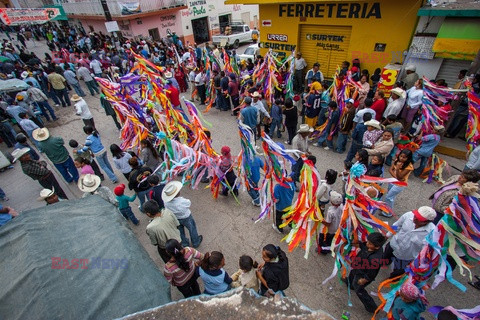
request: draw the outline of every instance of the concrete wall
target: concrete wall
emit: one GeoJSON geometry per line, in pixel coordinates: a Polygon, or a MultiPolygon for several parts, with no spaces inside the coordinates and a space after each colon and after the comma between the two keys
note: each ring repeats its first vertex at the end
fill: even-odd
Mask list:
{"type": "MultiPolygon", "coordinates": [[[[416,71],[420,77],[425,76],[430,79],[435,79],[436,76],[443,62],[443,58],[434,58],[432,59],[415,59],[409,63],[411,63],[415,65],[417,69],[416,71]]],[[[431,17],[421,16],[419,18],[415,33],[429,33],[436,34],[439,30],[445,18],[446,17],[431,17]]]]}

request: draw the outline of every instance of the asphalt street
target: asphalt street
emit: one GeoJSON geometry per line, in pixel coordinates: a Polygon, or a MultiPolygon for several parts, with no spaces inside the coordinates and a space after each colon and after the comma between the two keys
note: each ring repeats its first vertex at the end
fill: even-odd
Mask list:
{"type": "MultiPolygon", "coordinates": [[[[181,194],[192,201],[192,210],[199,232],[204,238],[199,250],[203,252],[215,250],[224,252],[226,264],[225,269],[232,275],[238,268],[238,258],[243,254],[251,255],[257,261],[261,262],[261,248],[270,242],[287,250],[285,242],[281,242],[282,236],[273,230],[271,218],[254,224],[254,219],[259,215],[259,208],[253,206],[247,192],[241,190],[238,205],[232,197],[220,197],[216,200],[212,198],[210,191],[202,183],[197,191],[185,187],[181,194]]],[[[288,296],[296,298],[302,303],[313,309],[321,309],[340,319],[343,311],[348,309],[352,319],[369,319],[371,315],[367,313],[353,292],[351,298],[352,306],[348,306],[348,295],[346,286],[336,278],[325,285],[320,284],[333,271],[334,258],[330,256],[320,256],[312,250],[308,259],[304,259],[304,250],[298,249],[287,254],[290,262],[290,287],[285,291],[288,296]]],[[[43,206],[44,203],[36,201],[42,186],[23,174],[20,166],[17,162],[13,168],[0,173],[0,184],[10,199],[6,204],[20,211],[43,206]]],[[[467,292],[463,293],[448,282],[443,282],[436,290],[427,290],[427,297],[431,305],[453,306],[457,308],[472,308],[480,302],[480,291],[471,288],[467,283],[468,277],[460,275],[458,267],[453,276],[467,287],[467,292]]],[[[219,150],[224,145],[230,146],[234,155],[240,151],[240,143],[235,118],[229,113],[213,109],[204,115],[206,120],[212,124],[211,130],[214,149],[219,150]]],[[[436,188],[436,184],[426,184],[412,176],[406,189],[396,199],[395,212],[399,215],[423,205],[430,205],[428,198],[436,188]]],[[[65,141],[73,138],[83,143],[86,136],[82,131],[83,123],[72,107],[63,108],[59,107],[56,111],[59,121],[46,124],[53,136],[63,137],[65,141]]],[[[104,145],[108,147],[112,143],[120,144],[119,133],[110,117],[106,116],[100,104],[98,94],[94,98],[88,94],[86,100],[92,112],[104,145]]],[[[317,168],[323,177],[327,169],[343,170],[343,161],[345,156],[310,145],[311,152],[317,157],[317,168]]],[[[162,271],[163,265],[155,247],[151,245],[145,231],[149,219],[133,205],[134,211],[140,222],[139,226],[130,225],[132,230],[156,264],[162,271]]],[[[80,197],[81,193],[74,184],[67,185],[56,171],[57,179],[71,197],[80,197]]],[[[44,42],[29,42],[27,47],[42,58],[47,48],[44,42]]],[[[376,291],[378,284],[389,275],[389,270],[381,270],[376,281],[369,286],[369,291],[376,291]]],[[[450,163],[459,168],[463,168],[465,161],[444,157],[450,163]]],[[[176,300],[182,297],[176,288],[172,288],[172,298],[176,300]]],[[[122,183],[128,183],[119,171],[115,171],[122,183]]],[[[336,181],[335,190],[341,191],[341,181],[336,181]]],[[[445,173],[445,177],[459,172],[453,169],[445,173]]],[[[102,184],[112,189],[114,185],[108,180],[102,184]]],[[[429,313],[423,313],[424,318],[434,319],[429,313]]],[[[478,264],[472,272],[480,275],[478,264]]],[[[390,223],[394,223],[394,218],[383,218],[390,223]]],[[[1,144],[2,150],[11,151],[1,144]]],[[[274,140],[284,142],[286,133],[284,138],[274,140]]],[[[83,91],[88,92],[85,87],[82,81],[83,91]]]]}

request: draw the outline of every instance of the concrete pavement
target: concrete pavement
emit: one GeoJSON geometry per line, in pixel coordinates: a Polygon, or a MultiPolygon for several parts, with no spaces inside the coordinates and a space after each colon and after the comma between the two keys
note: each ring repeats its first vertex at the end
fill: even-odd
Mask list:
{"type": "MultiPolygon", "coordinates": [[[[232,197],[220,197],[216,200],[212,199],[209,189],[204,189],[205,184],[201,184],[199,190],[184,189],[181,194],[192,201],[192,211],[200,234],[204,235],[204,241],[198,249],[202,252],[217,250],[223,252],[226,262],[225,270],[232,274],[238,269],[238,258],[243,254],[251,255],[255,260],[261,262],[261,248],[270,242],[287,250],[281,236],[272,229],[270,219],[257,223],[252,222],[259,215],[259,209],[251,204],[251,199],[246,192],[241,191],[238,197],[240,204],[236,203],[232,197]]],[[[313,309],[321,309],[340,319],[343,310],[348,310],[352,315],[351,319],[368,319],[372,316],[367,313],[353,292],[351,299],[353,306],[349,307],[347,303],[348,299],[347,288],[335,278],[325,285],[320,284],[333,270],[334,259],[330,256],[320,256],[312,251],[308,260],[303,258],[304,251],[299,249],[287,254],[290,262],[290,288],[285,291],[288,296],[296,298],[302,303],[313,309]]],[[[0,173],[0,185],[11,199],[6,204],[20,211],[45,205],[36,201],[41,186],[23,174],[19,164],[15,164],[14,168],[0,173]]],[[[454,273],[455,278],[467,286],[467,292],[463,293],[447,282],[442,283],[437,289],[427,291],[427,297],[432,305],[451,305],[457,308],[471,308],[478,304],[480,292],[466,284],[467,278],[460,275],[457,267],[454,273]]],[[[213,125],[211,129],[214,149],[219,150],[224,145],[229,145],[232,149],[232,154],[238,154],[240,146],[235,118],[228,112],[221,112],[213,108],[204,118],[213,125]]],[[[46,124],[53,136],[62,136],[67,143],[69,139],[75,139],[83,144],[86,136],[82,131],[83,123],[72,107],[60,108],[55,109],[60,121],[46,124]]],[[[406,189],[397,197],[395,211],[398,214],[429,204],[428,198],[436,188],[435,184],[427,185],[412,176],[406,189]]],[[[112,143],[120,144],[119,133],[111,118],[106,116],[104,111],[100,105],[98,95],[94,97],[87,95],[86,100],[92,112],[103,142],[107,148],[112,143]]],[[[343,170],[343,160],[346,156],[310,146],[313,154],[317,157],[317,167],[323,177],[327,169],[343,170]]],[[[132,230],[160,269],[163,269],[163,263],[144,232],[149,219],[133,205],[134,212],[141,222],[139,226],[131,225],[132,230]]],[[[41,57],[47,48],[44,42],[35,42],[35,48],[30,40],[27,47],[41,57]]],[[[57,178],[72,196],[80,197],[81,193],[75,185],[66,185],[57,171],[57,178]]],[[[369,290],[376,291],[378,284],[388,276],[389,271],[381,270],[376,282],[370,285],[369,290]]],[[[463,168],[465,161],[444,156],[445,160],[459,168],[463,168]]],[[[180,299],[181,295],[176,288],[172,288],[172,299],[180,299]]],[[[122,183],[127,183],[122,174],[116,170],[117,175],[122,183]]],[[[107,180],[102,184],[113,189],[114,185],[107,180]]],[[[341,181],[336,181],[335,190],[341,190],[341,181]]],[[[428,319],[434,318],[426,312],[423,316],[428,319]]],[[[477,265],[473,272],[479,274],[480,270],[477,265]]],[[[275,140],[284,142],[286,133],[283,138],[275,140]]],[[[384,219],[393,224],[394,219],[384,219]]],[[[453,169],[451,174],[458,174],[453,169]]],[[[451,173],[446,172],[445,178],[451,173]]]]}

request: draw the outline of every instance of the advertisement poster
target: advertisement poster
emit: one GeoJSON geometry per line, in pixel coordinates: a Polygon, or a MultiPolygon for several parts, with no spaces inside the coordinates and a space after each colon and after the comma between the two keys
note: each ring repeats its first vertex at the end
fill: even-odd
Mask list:
{"type": "Polygon", "coordinates": [[[118,1],[118,3],[120,7],[122,15],[127,15],[131,14],[140,13],[141,12],[140,3],[139,1],[118,1]]]}
{"type": "Polygon", "coordinates": [[[16,25],[28,23],[39,24],[45,23],[56,17],[60,14],[60,10],[56,8],[34,8],[20,9],[4,8],[0,8],[0,18],[4,24],[9,25],[16,25]]]}
{"type": "Polygon", "coordinates": [[[385,94],[385,98],[391,97],[390,96],[390,91],[392,90],[393,86],[397,80],[398,75],[401,69],[402,65],[392,64],[387,64],[382,70],[381,77],[379,82],[377,86],[377,90],[383,90],[385,94]]]}

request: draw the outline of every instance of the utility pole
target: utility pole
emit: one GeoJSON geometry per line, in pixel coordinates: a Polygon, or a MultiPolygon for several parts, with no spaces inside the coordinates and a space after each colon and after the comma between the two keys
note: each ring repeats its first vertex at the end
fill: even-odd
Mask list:
{"type": "Polygon", "coordinates": [[[101,0],[101,4],[104,11],[104,14],[106,18],[106,21],[112,21],[112,18],[109,10],[108,5],[106,0],[101,0]]]}

